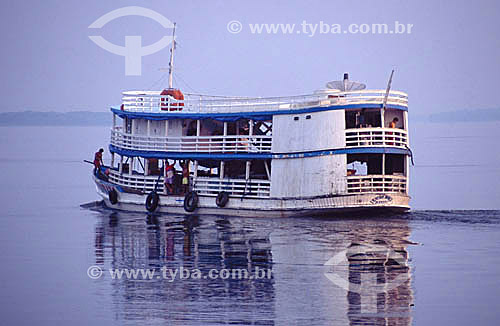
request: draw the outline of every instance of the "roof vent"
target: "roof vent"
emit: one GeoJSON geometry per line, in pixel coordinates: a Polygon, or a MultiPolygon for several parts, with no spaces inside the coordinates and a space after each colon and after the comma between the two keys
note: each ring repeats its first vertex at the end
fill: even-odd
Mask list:
{"type": "Polygon", "coordinates": [[[366,88],[366,85],[362,83],[357,82],[349,81],[349,75],[348,73],[344,73],[343,80],[337,81],[333,81],[326,83],[326,87],[330,89],[334,89],[342,91],[349,91],[362,90],[366,88]]]}

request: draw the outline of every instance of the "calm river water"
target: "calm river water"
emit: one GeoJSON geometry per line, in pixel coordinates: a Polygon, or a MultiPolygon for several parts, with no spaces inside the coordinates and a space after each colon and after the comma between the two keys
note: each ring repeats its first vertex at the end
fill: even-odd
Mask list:
{"type": "MultiPolygon", "coordinates": [[[[84,209],[79,206],[97,199],[90,177],[91,167],[81,162],[91,157],[96,148],[107,146],[108,129],[98,127],[65,128],[36,127],[0,128],[2,147],[0,159],[2,218],[0,232],[0,325],[51,325],[56,324],[87,325],[157,325],[471,325],[498,325],[500,304],[497,298],[500,288],[500,210],[426,210],[425,197],[432,201],[444,191],[429,187],[424,189],[419,180],[412,190],[418,208],[409,214],[387,217],[274,219],[206,216],[152,216],[97,209],[84,209]],[[146,270],[156,274],[117,277],[114,271],[146,270]],[[250,270],[249,278],[236,278],[224,271],[250,270]],[[221,274],[217,277],[207,277],[211,270],[221,274]],[[192,277],[198,270],[201,277],[192,277]]],[[[420,155],[413,177],[430,173],[437,178],[442,175],[438,161],[425,163],[425,155],[420,155]]],[[[476,197],[475,192],[464,187],[462,196],[476,197]]],[[[446,138],[435,145],[445,149],[451,142],[446,138]]],[[[493,166],[487,173],[499,173],[493,166]]],[[[483,186],[493,188],[494,180],[483,186]]],[[[464,201],[455,204],[461,209],[464,201]]],[[[461,167],[454,165],[454,173],[461,167]]]]}

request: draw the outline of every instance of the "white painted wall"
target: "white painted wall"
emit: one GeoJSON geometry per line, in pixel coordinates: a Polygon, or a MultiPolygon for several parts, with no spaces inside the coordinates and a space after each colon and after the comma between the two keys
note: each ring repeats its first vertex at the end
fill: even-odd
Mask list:
{"type": "MultiPolygon", "coordinates": [[[[273,159],[271,166],[271,177],[272,181],[271,190],[271,197],[292,197],[315,196],[346,193],[346,155],[329,155],[323,156],[303,158],[273,159]]],[[[333,110],[321,112],[292,115],[278,115],[273,117],[273,140],[272,149],[273,153],[305,152],[341,148],[345,147],[345,110],[333,110]],[[293,119],[298,116],[298,120],[293,119]]]]}
{"type": "MultiPolygon", "coordinates": [[[[171,137],[180,137],[182,136],[183,126],[183,120],[181,119],[175,119],[173,120],[168,120],[168,136],[171,137]]],[[[165,124],[165,121],[162,121],[163,124],[165,124]]]]}
{"type": "Polygon", "coordinates": [[[165,135],[165,121],[151,121],[150,130],[150,135],[153,136],[160,137],[164,137],[165,135]]]}
{"type": "Polygon", "coordinates": [[[303,158],[283,159],[273,159],[271,166],[271,197],[292,197],[315,196],[346,193],[347,186],[346,182],[346,171],[347,159],[345,154],[303,158]]]}
{"type": "MultiPolygon", "coordinates": [[[[165,131],[166,121],[150,121],[150,135],[152,136],[165,137],[165,131]]],[[[169,128],[168,132],[169,136],[178,137],[182,136],[182,120],[178,119],[174,120],[169,120],[169,128]]],[[[147,135],[147,120],[143,119],[134,119],[134,131],[135,135],[147,135]]]]}
{"type": "Polygon", "coordinates": [[[273,118],[273,136],[272,151],[275,153],[284,153],[319,150],[338,148],[345,147],[345,115],[344,110],[333,110],[313,113],[290,115],[275,115],[273,118]],[[310,115],[310,119],[306,118],[310,115]],[[298,117],[298,120],[293,119],[298,117]]]}
{"type": "Polygon", "coordinates": [[[133,133],[136,135],[146,135],[147,133],[147,124],[146,120],[142,119],[134,119],[133,126],[133,133]]]}

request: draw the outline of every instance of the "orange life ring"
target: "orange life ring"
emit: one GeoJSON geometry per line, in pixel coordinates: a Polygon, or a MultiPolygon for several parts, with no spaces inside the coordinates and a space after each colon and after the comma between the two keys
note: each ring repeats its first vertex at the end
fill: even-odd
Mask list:
{"type": "Polygon", "coordinates": [[[159,94],[162,96],[161,101],[161,110],[174,111],[180,111],[184,105],[184,103],[170,103],[170,106],[169,104],[169,100],[167,96],[171,96],[176,100],[184,100],[184,96],[182,92],[178,89],[165,89],[159,94]]]}

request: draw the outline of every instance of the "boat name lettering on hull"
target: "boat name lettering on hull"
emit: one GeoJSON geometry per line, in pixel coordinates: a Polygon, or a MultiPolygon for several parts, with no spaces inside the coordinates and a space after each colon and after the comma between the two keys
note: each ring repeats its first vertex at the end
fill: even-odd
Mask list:
{"type": "Polygon", "coordinates": [[[391,196],[384,194],[383,195],[379,195],[371,199],[370,202],[372,204],[385,204],[390,203],[394,200],[393,199],[391,196]]]}

